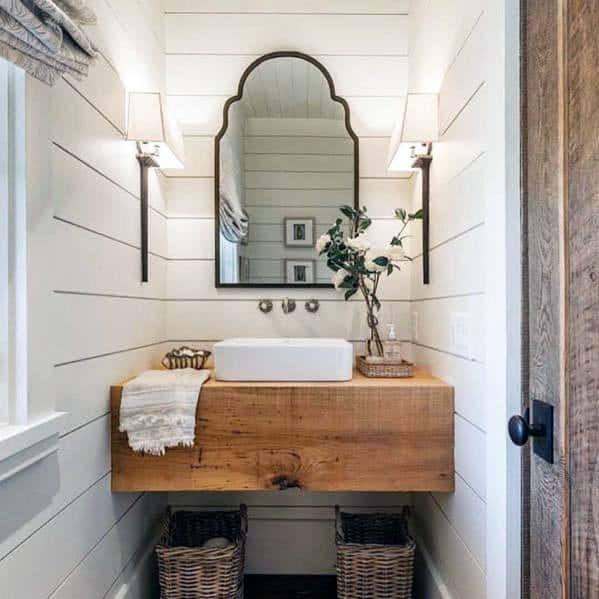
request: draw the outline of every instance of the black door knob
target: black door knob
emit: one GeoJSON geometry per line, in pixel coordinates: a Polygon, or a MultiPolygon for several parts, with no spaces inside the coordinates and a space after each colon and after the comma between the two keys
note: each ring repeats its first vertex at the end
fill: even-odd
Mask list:
{"type": "Polygon", "coordinates": [[[515,445],[524,446],[530,437],[541,437],[545,435],[545,427],[542,425],[529,425],[529,410],[527,409],[524,416],[516,415],[511,417],[508,423],[508,430],[510,438],[515,445]]]}

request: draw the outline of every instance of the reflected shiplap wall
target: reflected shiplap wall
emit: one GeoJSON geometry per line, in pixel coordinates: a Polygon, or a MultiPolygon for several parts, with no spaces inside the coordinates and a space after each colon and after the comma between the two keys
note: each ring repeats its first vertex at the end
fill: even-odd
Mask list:
{"type": "Polygon", "coordinates": [[[7,599],[71,599],[77,597],[121,597],[147,599],[152,593],[151,561],[143,558],[155,531],[156,519],[165,504],[165,496],[135,493],[112,495],[110,489],[109,385],[158,363],[166,336],[164,298],[166,283],[166,220],[157,177],[152,179],[151,244],[151,285],[140,285],[139,174],[134,145],[125,141],[125,81],[131,89],[154,89],[164,84],[161,2],[88,0],[98,15],[98,24],[89,30],[103,51],[88,78],[80,82],[65,78],[52,89],[30,79],[27,83],[28,169],[36,174],[29,188],[43,188],[41,208],[28,204],[32,220],[28,241],[41,250],[30,255],[30,270],[35,293],[33,311],[44,316],[30,324],[37,333],[36,363],[42,359],[50,374],[42,387],[32,386],[37,411],[68,411],[57,452],[0,484],[0,594],[7,599]],[[47,294],[40,294],[38,287],[48,280],[47,294]]]}
{"type": "MultiPolygon", "coordinates": [[[[320,298],[321,308],[317,315],[308,314],[300,301],[294,315],[284,316],[279,302],[287,293],[283,290],[217,290],[214,286],[214,137],[221,125],[223,104],[236,90],[241,74],[254,58],[274,50],[299,50],[316,56],[331,73],[338,93],[349,101],[353,127],[360,138],[360,197],[374,219],[373,236],[378,241],[391,238],[398,228],[392,217],[394,208],[411,206],[412,180],[399,178],[386,170],[388,142],[407,88],[407,1],[383,0],[274,2],[270,0],[235,1],[191,0],[168,0],[164,3],[166,31],[166,77],[169,103],[182,123],[185,133],[186,169],[166,173],[165,190],[168,211],[167,326],[169,338],[211,347],[213,341],[232,336],[327,336],[361,340],[367,333],[360,301],[346,302],[332,290],[307,290],[288,294],[296,299],[320,298]],[[275,310],[267,316],[259,313],[256,302],[262,297],[276,298],[275,310]]],[[[405,503],[406,496],[311,494],[299,497],[268,493],[243,496],[250,506],[250,555],[250,572],[316,573],[333,571],[333,504],[388,507],[405,503]]],[[[404,339],[410,335],[410,275],[407,269],[382,285],[382,322],[394,318],[404,339]]],[[[236,504],[242,497],[170,494],[169,502],[184,505],[236,504]]],[[[313,140],[302,140],[308,154],[314,146],[313,140]]]]}

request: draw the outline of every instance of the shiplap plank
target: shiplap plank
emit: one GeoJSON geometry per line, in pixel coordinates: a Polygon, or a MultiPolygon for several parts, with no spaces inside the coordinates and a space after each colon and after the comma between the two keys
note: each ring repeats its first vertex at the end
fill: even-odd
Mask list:
{"type": "MultiPolygon", "coordinates": [[[[219,301],[175,301],[167,302],[167,325],[169,336],[179,339],[219,339],[238,336],[241,330],[245,336],[254,337],[338,337],[353,340],[367,338],[366,319],[362,302],[345,302],[341,299],[334,302],[323,302],[317,314],[310,314],[303,310],[297,310],[291,319],[280,310],[274,310],[268,315],[258,314],[256,301],[244,300],[223,303],[219,301]]],[[[409,307],[407,302],[384,302],[380,314],[381,322],[387,322],[393,313],[393,319],[409,326],[409,307]]]]}
{"type": "MultiPolygon", "coordinates": [[[[343,120],[335,120],[327,118],[246,118],[244,133],[249,136],[267,135],[290,136],[308,136],[339,137],[347,139],[350,153],[353,147],[353,141],[348,134],[343,120]]],[[[333,102],[330,98],[328,101],[333,102]]],[[[322,77],[319,73],[318,77],[322,77]]]]}
{"type": "MultiPolygon", "coordinates": [[[[205,55],[174,54],[166,56],[167,94],[171,95],[200,96],[224,96],[225,99],[235,94],[241,76],[244,71],[258,55],[241,55],[234,53],[230,55],[209,54],[205,55]]],[[[315,56],[329,71],[335,84],[336,93],[343,97],[363,96],[372,97],[393,97],[404,96],[407,92],[408,71],[407,66],[408,62],[405,56],[322,56],[315,56]]]]}
{"type": "Polygon", "coordinates": [[[448,182],[474,161],[476,157],[483,153],[486,147],[487,127],[486,101],[487,89],[483,84],[442,136],[440,141],[435,145],[435,173],[433,182],[431,171],[431,186],[440,186],[448,182]]]}
{"type": "MultiPolygon", "coordinates": [[[[208,218],[214,217],[214,196],[213,179],[186,179],[168,178],[165,187],[165,193],[168,199],[168,212],[170,216],[194,216],[208,218]]],[[[410,208],[412,179],[362,179],[360,183],[360,204],[367,206],[369,216],[376,218],[392,218],[396,207],[410,208]]],[[[247,190],[246,201],[248,205],[274,204],[305,206],[319,205],[325,199],[327,203],[341,204],[346,202],[346,192],[342,191],[313,192],[304,190],[247,190]]]]}
{"type": "Polygon", "coordinates": [[[426,2],[412,2],[410,13],[410,91],[418,93],[429,93],[434,89],[440,89],[443,78],[479,17],[484,9],[484,0],[455,0],[451,2],[444,0],[430,0],[426,2]]]}
{"type": "Polygon", "coordinates": [[[124,134],[126,125],[125,108],[125,89],[117,73],[110,63],[101,54],[91,68],[90,75],[79,80],[69,75],[64,75],[68,82],[80,93],[119,130],[124,134]]]}
{"type": "Polygon", "coordinates": [[[149,256],[150,282],[141,283],[141,255],[140,250],[55,219],[56,251],[57,264],[54,273],[53,283],[55,290],[66,291],[123,295],[149,297],[154,298],[163,296],[166,282],[166,261],[153,255],[149,256]]]}
{"type": "Polygon", "coordinates": [[[246,153],[256,154],[256,153],[279,154],[287,153],[291,151],[295,153],[304,154],[348,154],[348,148],[346,140],[342,138],[328,138],[299,136],[293,137],[246,137],[245,142],[245,149],[246,153]]]}
{"type": "Polygon", "coordinates": [[[458,475],[455,481],[455,492],[447,494],[437,493],[433,494],[435,500],[482,568],[486,570],[486,505],[458,475]]]}
{"type": "Polygon", "coordinates": [[[320,172],[316,173],[310,172],[254,172],[246,171],[245,176],[245,181],[246,189],[350,189],[349,196],[351,197],[354,181],[354,176],[352,172],[320,172]]]}
{"type": "MultiPolygon", "coordinates": [[[[168,101],[169,105],[180,124],[183,134],[188,135],[216,135],[223,122],[223,108],[228,96],[224,95],[211,96],[193,95],[168,95],[168,101]]],[[[400,113],[400,109],[403,103],[403,98],[396,96],[365,97],[344,95],[349,105],[351,124],[353,129],[358,136],[390,136],[400,113]]]]}
{"type": "Polygon", "coordinates": [[[439,571],[450,592],[456,596],[471,599],[483,599],[487,596],[485,574],[473,555],[429,494],[414,494],[415,516],[420,536],[439,571]]]}
{"type": "Polygon", "coordinates": [[[155,536],[156,526],[164,506],[164,500],[162,494],[145,494],[121,519],[93,549],[77,567],[49,597],[49,599],[72,599],[80,597],[104,597],[134,554],[145,544],[151,542],[155,536]]]}
{"type": "Polygon", "coordinates": [[[470,332],[469,355],[461,357],[483,362],[485,353],[484,348],[485,344],[483,327],[484,323],[484,295],[473,295],[456,297],[434,299],[417,301],[412,300],[412,312],[417,314],[418,324],[418,334],[414,340],[419,344],[443,351],[447,353],[456,353],[456,348],[453,347],[451,331],[451,319],[453,314],[466,314],[470,320],[470,332]]]}
{"type": "Polygon", "coordinates": [[[324,3],[319,0],[301,0],[300,2],[287,0],[255,0],[251,3],[243,0],[166,0],[164,7],[165,13],[179,12],[192,13],[250,13],[254,12],[277,13],[341,13],[370,14],[374,13],[391,14],[408,14],[409,0],[335,0],[324,3]]]}
{"type": "MultiPolygon", "coordinates": [[[[190,218],[168,219],[169,258],[181,260],[209,260],[214,259],[214,223],[213,219],[190,218]]],[[[401,223],[395,219],[373,220],[367,234],[373,246],[378,247],[385,246],[401,228],[401,223]]],[[[286,210],[278,208],[268,209],[259,207],[248,209],[253,223],[278,223],[282,225],[286,210]]],[[[317,216],[317,222],[323,224],[332,224],[339,213],[335,208],[310,208],[294,208],[294,216],[301,217],[317,216]]],[[[409,239],[406,245],[406,250],[410,252],[409,239]]]]}
{"type": "MultiPolygon", "coordinates": [[[[481,154],[447,183],[436,185],[437,179],[432,168],[431,171],[432,179],[430,212],[431,216],[430,229],[430,237],[431,245],[434,246],[484,222],[484,200],[486,165],[486,154],[481,154]]],[[[418,192],[417,204],[413,208],[421,207],[421,193],[418,192]]]]}
{"type": "Polygon", "coordinates": [[[3,558],[21,544],[85,490],[92,485],[110,470],[110,460],[109,439],[110,435],[109,418],[105,416],[61,439],[58,452],[47,457],[26,469],[0,486],[0,499],[2,503],[3,516],[0,520],[0,572],[3,568],[3,558]]]}
{"type": "Polygon", "coordinates": [[[439,351],[415,345],[413,349],[415,362],[424,369],[434,374],[455,388],[455,411],[482,430],[486,429],[486,409],[485,404],[484,365],[439,351]]]}
{"type": "Polygon", "coordinates": [[[143,3],[143,11],[139,0],[120,0],[116,2],[104,0],[87,0],[87,4],[94,12],[97,18],[97,25],[85,26],[91,37],[114,66],[129,90],[154,91],[162,87],[164,76],[163,60],[164,54],[164,39],[162,22],[157,20],[160,9],[156,0],[143,3]]]}
{"type": "Polygon", "coordinates": [[[481,226],[471,230],[431,250],[429,258],[430,262],[430,282],[424,286],[422,279],[422,255],[415,259],[413,264],[412,293],[413,299],[418,299],[460,295],[471,293],[485,293],[485,280],[481,275],[484,271],[484,253],[480,251],[484,241],[484,227],[481,226]],[[451,268],[447,268],[447,264],[451,264],[451,268]]]}
{"type": "Polygon", "coordinates": [[[168,224],[168,255],[170,259],[214,259],[215,255],[214,244],[214,220],[184,219],[169,219],[168,224]]]}
{"type": "Polygon", "coordinates": [[[67,294],[55,294],[54,301],[56,308],[57,330],[61,331],[52,352],[52,359],[56,365],[93,356],[151,344],[164,339],[165,331],[163,324],[164,305],[163,301],[153,300],[67,294]]]}
{"type": "Polygon", "coordinates": [[[61,79],[55,86],[52,101],[51,136],[55,142],[135,195],[139,193],[139,166],[136,159],[135,143],[125,141],[120,133],[65,81],[61,79]]]}
{"type": "MultiPolygon", "coordinates": [[[[147,369],[159,368],[161,358],[170,348],[169,344],[158,344],[74,363],[55,368],[54,375],[56,398],[56,409],[67,413],[63,426],[63,433],[68,432],[108,412],[110,408],[109,385],[121,383],[147,369]]],[[[93,433],[91,428],[87,434],[93,433]]]]}
{"type": "Polygon", "coordinates": [[[486,438],[485,434],[459,415],[455,416],[455,470],[479,497],[485,500],[486,494],[486,473],[485,468],[486,442],[486,438]]]}
{"type": "MultiPolygon", "coordinates": [[[[286,295],[285,290],[251,289],[218,289],[214,287],[214,261],[173,261],[168,263],[168,273],[167,286],[169,299],[235,300],[242,299],[257,301],[262,298],[269,298],[281,300],[286,295]]],[[[381,282],[379,297],[384,300],[409,300],[409,267],[400,273],[396,273],[391,277],[381,282]]],[[[300,301],[315,298],[320,300],[341,299],[340,293],[332,289],[315,289],[297,290],[293,289],[293,297],[300,301]]],[[[409,328],[405,324],[404,339],[409,335],[409,328]]],[[[327,273],[325,282],[330,283],[331,273],[327,273]]]]}
{"type": "Polygon", "coordinates": [[[295,155],[285,154],[251,154],[245,156],[245,166],[246,172],[261,171],[290,173],[295,172],[318,172],[320,171],[342,173],[354,173],[354,165],[352,156],[348,155],[340,156],[332,155],[316,156],[308,154],[299,154],[295,155]]]}
{"type": "Polygon", "coordinates": [[[485,33],[485,21],[482,17],[477,23],[445,75],[439,96],[439,126],[441,131],[445,131],[455,117],[485,80],[485,72],[487,64],[486,53],[490,51],[485,33]]]}
{"type": "Polygon", "coordinates": [[[362,138],[360,141],[360,176],[370,178],[410,178],[411,173],[400,173],[387,170],[387,162],[388,150],[390,141],[389,138],[362,138]]]}
{"type": "Polygon", "coordinates": [[[166,53],[182,53],[261,54],[282,49],[300,50],[309,54],[374,55],[407,55],[408,43],[408,18],[403,15],[298,15],[264,14],[226,15],[212,13],[203,15],[185,14],[166,14],[166,53]],[[222,31],[234,31],[236,35],[223,35],[222,31]]]}
{"type": "Polygon", "coordinates": [[[25,543],[21,545],[0,562],[0,586],[3,590],[3,595],[9,598],[46,599],[62,582],[112,526],[126,513],[138,496],[134,494],[112,494],[110,490],[110,477],[107,475],[95,484],[49,522],[25,543]],[[35,575],[31,574],[35,564],[35,575]]]}
{"type": "Polygon", "coordinates": [[[185,161],[183,169],[166,169],[162,172],[168,177],[194,177],[203,176],[214,177],[214,139],[210,137],[185,137],[184,141],[185,161]]]}

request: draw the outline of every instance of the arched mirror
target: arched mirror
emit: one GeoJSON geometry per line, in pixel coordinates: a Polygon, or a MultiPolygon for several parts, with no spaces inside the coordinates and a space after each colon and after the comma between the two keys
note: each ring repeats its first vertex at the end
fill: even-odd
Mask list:
{"type": "Polygon", "coordinates": [[[332,78],[326,69],[314,58],[298,52],[277,52],[263,56],[252,63],[241,77],[237,95],[226,101],[222,127],[215,140],[216,260],[216,287],[331,287],[331,271],[327,268],[325,258],[319,257],[315,247],[317,238],[329,229],[339,216],[339,207],[343,205],[359,206],[358,139],[351,127],[347,102],[336,95],[332,78]]]}

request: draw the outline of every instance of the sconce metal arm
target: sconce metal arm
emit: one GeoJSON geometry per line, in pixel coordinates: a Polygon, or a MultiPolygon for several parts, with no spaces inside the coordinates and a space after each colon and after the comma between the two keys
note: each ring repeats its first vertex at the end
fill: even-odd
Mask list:
{"type": "Polygon", "coordinates": [[[430,166],[432,162],[432,156],[430,154],[418,156],[411,168],[417,168],[421,169],[422,175],[422,209],[423,213],[422,224],[422,239],[423,247],[422,251],[423,267],[423,283],[428,285],[430,281],[429,264],[429,253],[430,241],[429,237],[430,223],[430,166]]]}
{"type": "Polygon", "coordinates": [[[140,220],[141,242],[141,262],[142,282],[148,282],[149,278],[148,267],[148,246],[149,214],[148,191],[148,169],[158,167],[157,163],[151,155],[145,154],[139,151],[136,157],[140,166],[140,220]]]}

